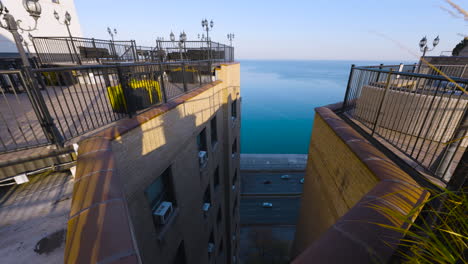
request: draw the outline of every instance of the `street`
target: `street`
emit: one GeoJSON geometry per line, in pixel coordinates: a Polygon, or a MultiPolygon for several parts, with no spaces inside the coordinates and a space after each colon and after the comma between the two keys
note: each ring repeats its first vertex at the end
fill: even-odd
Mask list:
{"type": "Polygon", "coordinates": [[[300,197],[273,197],[270,196],[266,197],[242,197],[240,207],[240,219],[241,225],[295,225],[298,217],[300,202],[300,197]],[[273,208],[266,208],[262,207],[263,202],[268,202],[273,204],[273,208]]]}

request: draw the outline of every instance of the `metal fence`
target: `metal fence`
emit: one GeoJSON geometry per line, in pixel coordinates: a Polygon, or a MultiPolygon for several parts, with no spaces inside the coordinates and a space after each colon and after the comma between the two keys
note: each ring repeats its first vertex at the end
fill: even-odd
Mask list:
{"type": "Polygon", "coordinates": [[[358,125],[367,133],[391,149],[396,149],[406,161],[418,168],[446,182],[450,179],[454,169],[468,144],[467,132],[468,126],[468,96],[465,91],[468,87],[468,79],[464,79],[453,77],[454,82],[450,82],[442,76],[414,73],[409,70],[397,72],[391,67],[352,67],[343,106],[343,114],[358,125]]]}
{"type": "Polygon", "coordinates": [[[138,46],[135,41],[115,41],[85,38],[71,37],[34,37],[32,42],[39,60],[42,65],[98,64],[114,63],[119,62],[158,62],[179,61],[183,60],[190,61],[208,60],[230,62],[234,60],[234,51],[233,47],[210,41],[186,41],[182,43],[167,41],[156,41],[156,47],[138,46]]]}
{"type": "Polygon", "coordinates": [[[18,70],[0,71],[0,90],[3,101],[0,105],[0,153],[35,147],[55,143],[60,145],[70,140],[105,126],[122,118],[132,116],[151,107],[168,101],[214,80],[212,61],[194,61],[179,63],[137,63],[113,65],[96,65],[65,67],[44,68],[22,71],[18,70]]]}

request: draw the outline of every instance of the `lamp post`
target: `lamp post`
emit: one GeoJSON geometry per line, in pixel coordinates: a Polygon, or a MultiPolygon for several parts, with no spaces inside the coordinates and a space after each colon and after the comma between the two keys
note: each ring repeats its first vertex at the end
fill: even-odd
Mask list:
{"type": "Polygon", "coordinates": [[[17,20],[10,14],[8,9],[7,9],[0,0],[0,18],[2,15],[5,22],[5,24],[0,21],[0,27],[1,27],[9,31],[13,36],[16,45],[24,66],[27,67],[31,67],[31,65],[24,49],[23,44],[23,40],[21,36],[18,31],[18,29],[24,31],[33,31],[37,29],[37,21],[41,14],[42,10],[38,0],[23,0],[23,5],[26,10],[29,14],[34,20],[34,27],[23,28],[21,25],[22,20],[17,20]]]}
{"type": "MultiPolygon", "coordinates": [[[[178,44],[180,56],[181,61],[183,61],[182,49],[185,48],[185,44],[187,37],[185,32],[182,32],[181,34],[180,32],[178,44]]],[[[171,42],[175,43],[175,36],[173,32],[171,32],[170,37],[171,42]]]]}
{"type": "Polygon", "coordinates": [[[430,50],[427,44],[427,39],[425,35],[420,41],[419,43],[420,51],[424,53],[423,54],[420,60],[418,68],[418,72],[420,71],[422,62],[422,59],[424,59],[426,52],[434,50],[437,45],[438,45],[440,40],[438,35],[433,41],[433,46],[430,50]]]}
{"type": "Polygon", "coordinates": [[[230,46],[232,46],[232,42],[235,36],[233,33],[229,33],[228,35],[227,33],[227,37],[230,42],[230,46]]]}
{"type": "Polygon", "coordinates": [[[113,31],[110,27],[107,27],[107,31],[110,36],[111,36],[112,42],[114,42],[114,35],[117,35],[117,31],[114,27],[113,31]]]}
{"type": "Polygon", "coordinates": [[[82,63],[80,57],[79,57],[75,47],[74,42],[69,26],[70,26],[71,16],[68,11],[65,12],[65,16],[63,22],[60,22],[60,17],[58,13],[54,9],[54,13],[53,13],[55,18],[61,25],[65,25],[67,29],[69,35],[73,50],[77,57],[78,62],[81,66],[82,63]]]}
{"type": "Polygon", "coordinates": [[[12,34],[19,53],[23,63],[26,85],[25,89],[30,97],[31,103],[37,107],[33,107],[35,113],[46,137],[50,143],[55,144],[58,146],[63,146],[63,139],[60,133],[56,127],[46,105],[41,93],[40,93],[37,82],[31,69],[31,65],[22,44],[22,38],[17,29],[24,31],[33,31],[37,29],[37,21],[41,14],[42,10],[38,0],[23,0],[23,6],[25,9],[34,20],[34,27],[23,28],[21,25],[22,21],[20,20],[16,20],[10,13],[0,0],[0,17],[3,16],[4,23],[0,21],[0,27],[1,27],[7,30],[12,34]]]}
{"type": "Polygon", "coordinates": [[[214,23],[212,19],[209,23],[205,17],[205,19],[201,21],[202,28],[206,31],[206,35],[207,47],[209,49],[208,53],[208,57],[209,61],[211,57],[211,45],[210,41],[209,32],[210,31],[213,29],[214,25],[214,23]]]}

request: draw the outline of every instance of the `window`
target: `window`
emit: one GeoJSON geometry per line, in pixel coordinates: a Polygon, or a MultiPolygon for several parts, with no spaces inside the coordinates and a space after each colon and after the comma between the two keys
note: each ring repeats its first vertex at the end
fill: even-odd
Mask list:
{"type": "Polygon", "coordinates": [[[60,3],[59,0],[52,0],[52,3],[59,4],[60,3]]]}
{"type": "Polygon", "coordinates": [[[149,202],[151,207],[153,210],[157,209],[160,204],[165,201],[171,202],[174,207],[176,204],[172,180],[171,167],[169,167],[155,180],[147,187],[145,191],[145,195],[149,202]]]}
{"type": "Polygon", "coordinates": [[[184,241],[182,241],[179,246],[177,250],[177,252],[173,262],[173,264],[183,264],[187,263],[186,258],[185,252],[184,241]]]}
{"type": "Polygon", "coordinates": [[[211,144],[212,148],[214,148],[218,140],[217,135],[217,122],[216,115],[211,121],[211,144]]]}
{"type": "Polygon", "coordinates": [[[238,205],[238,200],[237,195],[236,197],[232,211],[232,216],[235,216],[236,209],[238,205]]]}
{"type": "Polygon", "coordinates": [[[222,255],[223,253],[223,241],[221,238],[219,247],[218,251],[218,255],[222,255]]]}
{"type": "Polygon", "coordinates": [[[217,216],[217,222],[218,226],[219,226],[222,220],[222,216],[221,205],[218,209],[217,216]]]}
{"type": "Polygon", "coordinates": [[[206,134],[206,128],[204,128],[197,137],[197,143],[199,152],[200,151],[207,151],[206,134]]]}
{"type": "Polygon", "coordinates": [[[237,99],[235,100],[231,103],[231,119],[234,120],[237,118],[237,99]]]}
{"type": "Polygon", "coordinates": [[[238,179],[237,174],[237,168],[234,173],[234,175],[232,179],[232,190],[234,191],[236,189],[237,177],[238,179]]]}
{"type": "Polygon", "coordinates": [[[210,203],[211,205],[211,198],[210,189],[210,185],[208,185],[206,189],[204,194],[203,201],[205,203],[210,203]]]}
{"type": "Polygon", "coordinates": [[[197,137],[198,155],[200,168],[204,168],[206,165],[208,161],[207,143],[206,138],[206,128],[204,128],[197,137]]]}
{"type": "Polygon", "coordinates": [[[219,167],[219,165],[215,170],[214,174],[213,178],[214,176],[213,182],[215,191],[219,186],[220,182],[219,167]]]}
{"type": "Polygon", "coordinates": [[[232,158],[235,158],[237,154],[237,139],[235,139],[232,145],[232,158]]]}
{"type": "Polygon", "coordinates": [[[208,244],[208,255],[210,259],[215,250],[214,238],[213,229],[210,234],[210,236],[208,244]]]}

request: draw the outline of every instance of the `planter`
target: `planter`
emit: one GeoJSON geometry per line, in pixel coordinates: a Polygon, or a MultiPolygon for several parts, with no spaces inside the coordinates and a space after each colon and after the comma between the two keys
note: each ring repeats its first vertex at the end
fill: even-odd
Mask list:
{"type": "MultiPolygon", "coordinates": [[[[151,80],[131,80],[128,85],[132,89],[131,94],[136,110],[141,110],[149,107],[162,101],[162,94],[161,94],[159,82],[151,80]]],[[[121,113],[128,113],[127,102],[125,98],[124,92],[120,84],[119,85],[107,87],[108,96],[112,108],[114,112],[121,113]]]]}

